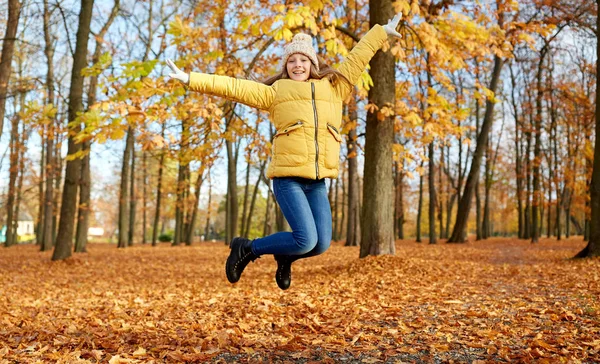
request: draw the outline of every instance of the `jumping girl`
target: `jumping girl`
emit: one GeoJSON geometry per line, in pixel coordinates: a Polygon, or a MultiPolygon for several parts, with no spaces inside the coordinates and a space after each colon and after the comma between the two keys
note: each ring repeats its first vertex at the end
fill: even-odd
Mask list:
{"type": "Polygon", "coordinates": [[[293,232],[279,232],[265,237],[252,240],[240,237],[233,238],[230,243],[231,251],[225,267],[227,277],[230,283],[237,282],[248,263],[265,254],[273,254],[277,263],[276,282],[282,290],[288,289],[291,283],[291,264],[296,260],[323,254],[329,247],[332,234],[332,216],[324,178],[337,178],[338,174],[340,146],[342,139],[340,132],[343,100],[349,95],[369,61],[384,43],[388,35],[400,37],[396,29],[402,14],[398,14],[384,26],[375,25],[350,52],[344,61],[336,70],[325,64],[318,58],[310,35],[298,33],[285,48],[281,72],[262,83],[224,76],[191,72],[189,75],[175,66],[171,60],[166,61],[173,72],[169,76],[181,81],[194,91],[219,96],[257,108],[268,111],[277,131],[273,138],[272,159],[266,175],[272,180],[275,197],[293,232]]]}

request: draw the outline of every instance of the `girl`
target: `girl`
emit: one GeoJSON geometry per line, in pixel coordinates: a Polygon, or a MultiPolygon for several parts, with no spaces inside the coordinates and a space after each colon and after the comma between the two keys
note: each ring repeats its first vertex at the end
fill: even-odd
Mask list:
{"type": "Polygon", "coordinates": [[[276,282],[282,290],[288,289],[291,283],[291,264],[296,260],[321,254],[329,248],[332,232],[332,217],[324,178],[337,178],[341,138],[339,131],[341,126],[342,104],[372,57],[381,47],[389,35],[400,37],[396,29],[402,14],[398,14],[384,26],[375,25],[352,50],[336,71],[320,61],[312,44],[312,38],[306,34],[297,34],[285,48],[282,71],[261,84],[253,81],[193,72],[189,75],[176,67],[170,59],[166,62],[173,72],[169,76],[187,84],[191,90],[224,97],[257,108],[269,111],[273,123],[277,131],[273,139],[272,158],[267,174],[272,180],[275,197],[293,232],[279,232],[269,236],[252,240],[235,236],[230,243],[231,252],[226,262],[226,276],[231,283],[237,282],[247,264],[264,254],[273,254],[277,263],[276,282]]]}

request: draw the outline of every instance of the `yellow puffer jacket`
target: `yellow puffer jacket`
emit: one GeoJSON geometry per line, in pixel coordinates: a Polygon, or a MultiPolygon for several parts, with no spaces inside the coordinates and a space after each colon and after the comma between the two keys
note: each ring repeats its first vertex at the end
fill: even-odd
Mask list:
{"type": "MultiPolygon", "coordinates": [[[[342,104],[353,88],[344,82],[339,82],[334,86],[326,79],[316,80],[310,79],[305,82],[284,79],[276,81],[271,87],[257,82],[229,77],[191,72],[189,86],[191,90],[224,97],[250,106],[269,111],[273,123],[277,131],[274,137],[272,149],[272,160],[267,172],[268,178],[293,176],[313,179],[334,178],[338,176],[341,135],[342,104]]],[[[375,25],[352,50],[338,69],[354,86],[370,60],[388,37],[382,26],[375,25]]]]}

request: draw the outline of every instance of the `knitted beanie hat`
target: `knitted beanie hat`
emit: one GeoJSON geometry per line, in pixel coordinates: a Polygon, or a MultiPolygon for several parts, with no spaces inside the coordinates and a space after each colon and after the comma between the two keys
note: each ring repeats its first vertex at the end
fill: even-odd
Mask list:
{"type": "Polygon", "coordinates": [[[284,49],[284,67],[287,62],[288,58],[292,55],[296,53],[300,53],[308,57],[315,66],[318,72],[319,68],[319,64],[316,52],[312,44],[312,38],[309,34],[299,33],[293,37],[292,42],[286,45],[284,49]]]}

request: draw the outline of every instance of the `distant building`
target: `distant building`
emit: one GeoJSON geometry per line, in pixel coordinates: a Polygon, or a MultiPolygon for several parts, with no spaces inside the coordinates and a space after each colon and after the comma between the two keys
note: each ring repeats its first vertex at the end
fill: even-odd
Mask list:
{"type": "Polygon", "coordinates": [[[100,227],[89,227],[88,230],[88,237],[103,237],[105,233],[104,228],[100,227]]]}
{"type": "MultiPolygon", "coordinates": [[[[17,223],[17,230],[18,242],[24,242],[31,241],[35,239],[35,227],[34,222],[31,216],[26,212],[20,210],[19,217],[17,223]]],[[[0,230],[0,243],[4,243],[6,240],[6,226],[5,222],[0,230]]]]}

